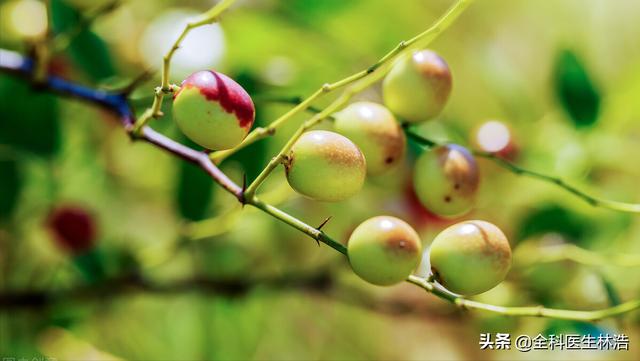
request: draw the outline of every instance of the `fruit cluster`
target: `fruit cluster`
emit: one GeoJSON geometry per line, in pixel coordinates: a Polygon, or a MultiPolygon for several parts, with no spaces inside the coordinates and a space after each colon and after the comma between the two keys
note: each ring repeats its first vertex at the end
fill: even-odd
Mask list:
{"type": "MultiPolygon", "coordinates": [[[[455,224],[447,228],[437,235],[429,249],[429,262],[434,280],[438,282],[452,292],[464,295],[475,295],[489,290],[504,280],[511,266],[511,252],[509,241],[499,228],[487,221],[473,220],[455,224]]],[[[348,241],[348,257],[354,272],[364,280],[377,285],[393,285],[406,279],[420,263],[422,255],[420,238],[413,228],[402,220],[388,216],[378,216],[364,221],[354,231],[348,241]]]]}
{"type": "MultiPolygon", "coordinates": [[[[421,50],[398,59],[384,80],[382,86],[383,104],[363,101],[354,103],[334,114],[333,130],[310,130],[300,135],[284,156],[287,182],[299,194],[318,201],[336,202],[345,200],[359,192],[368,176],[385,174],[404,161],[407,143],[402,124],[409,125],[427,121],[440,114],[447,102],[452,88],[451,72],[446,61],[433,51],[421,50]]],[[[184,134],[197,144],[212,150],[230,149],[240,145],[254,123],[255,109],[249,94],[237,83],[223,74],[212,71],[199,71],[186,78],[174,96],[173,112],[177,124],[184,134]]],[[[506,237],[495,225],[482,221],[466,221],[447,228],[434,239],[429,255],[434,279],[453,292],[470,295],[484,292],[503,280],[511,264],[511,251],[506,237]]],[[[388,216],[378,216],[365,221],[356,228],[348,242],[348,256],[354,272],[368,282],[379,285],[390,285],[405,280],[421,261],[422,243],[416,231],[401,219],[388,216]]],[[[471,152],[457,144],[443,144],[424,151],[415,163],[413,178],[414,190],[420,203],[431,212],[443,218],[459,217],[472,210],[480,179],[478,166],[471,152]]]]}

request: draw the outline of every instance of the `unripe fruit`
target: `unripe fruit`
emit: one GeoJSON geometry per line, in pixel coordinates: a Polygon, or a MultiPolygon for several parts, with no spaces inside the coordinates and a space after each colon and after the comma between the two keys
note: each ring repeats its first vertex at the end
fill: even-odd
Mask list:
{"type": "Polygon", "coordinates": [[[174,97],[173,114],[178,126],[185,135],[194,142],[208,149],[217,150],[232,148],[236,146],[245,138],[253,124],[255,116],[255,111],[253,103],[248,93],[235,81],[223,74],[212,71],[199,71],[186,78],[174,97]]]}
{"type": "Polygon", "coordinates": [[[446,288],[452,292],[464,295],[475,295],[486,291],[494,287],[503,281],[511,266],[511,248],[506,237],[498,227],[485,221],[473,220],[456,224],[447,228],[435,237],[430,249],[430,264],[435,279],[446,288]]]}
{"type": "Polygon", "coordinates": [[[446,217],[457,217],[467,212],[472,208],[479,183],[479,172],[477,164],[474,158],[466,148],[453,144],[438,146],[422,154],[417,161],[414,170],[414,188],[421,203],[427,208],[438,215],[446,217]]]}
{"type": "Polygon", "coordinates": [[[393,112],[403,120],[412,123],[425,121],[438,115],[445,106],[452,88],[452,80],[451,73],[447,64],[437,53],[429,50],[422,50],[398,60],[383,81],[383,94],[384,104],[393,112]]]}
{"type": "Polygon", "coordinates": [[[64,206],[53,210],[48,217],[47,224],[58,245],[65,250],[76,254],[81,253],[90,249],[94,246],[96,237],[96,226],[92,216],[86,209],[76,206],[64,206]]]}
{"type": "Polygon", "coordinates": [[[335,115],[335,130],[352,140],[361,150],[366,159],[368,174],[373,175],[381,174],[397,165],[403,158],[405,152],[406,140],[403,130],[389,110],[380,104],[369,102],[358,102],[350,105],[335,115]]]}
{"type": "Polygon", "coordinates": [[[316,130],[304,133],[293,146],[285,166],[288,182],[295,191],[313,199],[323,201],[341,201],[354,195],[362,188],[366,174],[366,161],[360,149],[346,137],[330,131],[316,130]]]}
{"type": "Polygon", "coordinates": [[[396,284],[405,280],[418,265],[421,257],[421,241],[415,230],[405,222],[397,218],[389,216],[378,216],[369,219],[360,224],[354,231],[348,241],[348,255],[350,263],[355,273],[364,280],[373,284],[384,286],[396,284]]]}

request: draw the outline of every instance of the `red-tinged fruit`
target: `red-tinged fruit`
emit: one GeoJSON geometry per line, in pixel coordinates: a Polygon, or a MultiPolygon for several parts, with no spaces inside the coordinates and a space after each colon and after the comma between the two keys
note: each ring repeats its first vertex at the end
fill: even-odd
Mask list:
{"type": "Polygon", "coordinates": [[[208,149],[215,150],[230,149],[240,144],[247,135],[253,125],[255,117],[255,108],[250,96],[241,86],[232,79],[221,73],[207,70],[194,73],[185,79],[174,97],[173,114],[178,126],[185,135],[194,142],[208,149]]]}
{"type": "Polygon", "coordinates": [[[83,208],[78,206],[62,206],[52,210],[48,218],[47,224],[57,244],[64,250],[75,254],[82,253],[90,249],[95,245],[96,237],[96,226],[94,218],[90,212],[83,208]]]}
{"type": "Polygon", "coordinates": [[[423,227],[431,227],[441,229],[456,223],[456,218],[449,218],[440,216],[427,209],[420,201],[415,191],[412,179],[405,187],[403,194],[404,204],[412,223],[419,229],[423,227]]]}

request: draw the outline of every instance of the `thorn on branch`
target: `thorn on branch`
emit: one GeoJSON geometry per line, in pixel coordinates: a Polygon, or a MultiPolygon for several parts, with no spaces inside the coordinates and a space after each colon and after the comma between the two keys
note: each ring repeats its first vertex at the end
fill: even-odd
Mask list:
{"type": "Polygon", "coordinates": [[[242,205],[242,208],[245,208],[244,207],[247,202],[245,195],[247,188],[247,177],[246,173],[243,173],[243,178],[241,190],[241,194],[240,201],[242,205]]]}
{"type": "Polygon", "coordinates": [[[243,175],[242,192],[244,193],[246,191],[247,187],[247,177],[245,172],[243,175]]]}
{"type": "Polygon", "coordinates": [[[327,217],[318,227],[315,228],[319,231],[321,231],[321,230],[332,218],[332,216],[327,217]]]}

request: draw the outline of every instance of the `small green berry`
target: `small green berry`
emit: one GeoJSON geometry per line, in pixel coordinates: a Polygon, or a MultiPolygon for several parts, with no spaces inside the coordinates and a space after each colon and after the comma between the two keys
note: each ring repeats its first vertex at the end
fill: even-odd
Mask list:
{"type": "Polygon", "coordinates": [[[405,152],[406,140],[403,130],[391,112],[385,107],[379,104],[370,102],[358,102],[350,105],[335,115],[335,130],[352,140],[361,150],[366,158],[368,175],[378,175],[384,173],[402,161],[405,152]]]}
{"type": "Polygon", "coordinates": [[[286,171],[288,181],[292,188],[301,194],[313,199],[323,201],[341,201],[354,195],[362,188],[366,175],[366,162],[364,156],[358,147],[346,137],[330,131],[317,130],[304,133],[296,142],[288,156],[286,171]]]}
{"type": "Polygon", "coordinates": [[[240,85],[226,75],[212,71],[199,71],[186,78],[174,97],[173,114],[178,126],[185,135],[194,142],[208,149],[216,150],[229,149],[238,145],[247,135],[253,124],[255,116],[255,109],[250,96],[240,85]]]}
{"type": "Polygon", "coordinates": [[[421,241],[415,230],[405,222],[397,218],[389,216],[378,216],[369,219],[360,224],[354,231],[348,241],[348,255],[350,263],[355,273],[364,280],[373,284],[384,286],[396,284],[405,280],[418,265],[421,257],[421,241]]]}
{"type": "Polygon", "coordinates": [[[466,148],[453,144],[438,146],[422,154],[417,161],[414,170],[414,188],[421,203],[428,209],[438,215],[446,217],[457,217],[469,211],[473,206],[480,179],[478,167],[474,158],[466,148]]]}
{"type": "Polygon", "coordinates": [[[422,50],[400,59],[395,63],[383,82],[383,95],[384,103],[389,109],[403,120],[411,123],[422,122],[437,116],[443,109],[449,97],[452,86],[452,79],[450,70],[446,62],[435,52],[428,50],[422,50]]]}
{"type": "Polygon", "coordinates": [[[501,230],[493,224],[484,221],[474,220],[459,223],[449,227],[436,236],[430,248],[430,261],[431,269],[436,280],[446,288],[452,292],[464,295],[475,295],[489,290],[503,281],[510,268],[512,255],[509,242],[501,230]]]}

